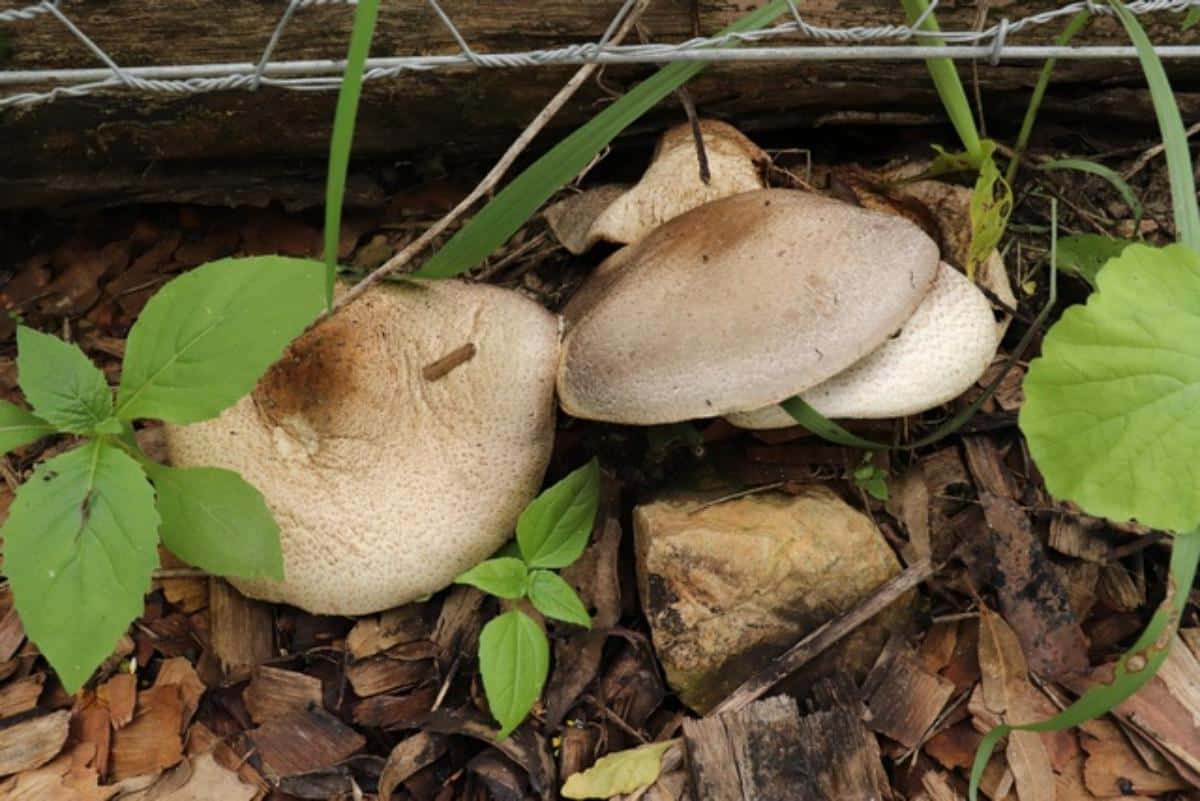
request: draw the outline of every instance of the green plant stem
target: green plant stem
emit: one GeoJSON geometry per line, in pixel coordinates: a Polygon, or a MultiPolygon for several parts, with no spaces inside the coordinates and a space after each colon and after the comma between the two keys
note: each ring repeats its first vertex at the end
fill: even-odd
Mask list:
{"type": "MultiPolygon", "coordinates": [[[[963,84],[953,61],[946,58],[926,59],[926,65],[948,116],[973,164],[977,165],[983,158],[981,141],[963,84]]],[[[928,8],[927,0],[901,0],[910,24],[914,24],[928,8]]],[[[940,31],[933,14],[928,14],[919,29],[932,32],[940,31]]],[[[944,46],[944,42],[938,38],[917,36],[922,45],[944,46]]]]}
{"type": "MultiPolygon", "coordinates": [[[[1056,59],[1047,59],[1043,66],[1027,107],[1013,152],[1013,157],[1010,161],[1006,173],[1005,180],[1010,185],[1014,182],[1021,161],[1026,151],[1036,118],[1056,64],[1056,59]]],[[[1091,14],[1086,10],[1080,12],[1071,19],[1065,29],[1056,39],[1055,44],[1059,46],[1066,46],[1090,22],[1091,14]]]]}
{"type": "Polygon", "coordinates": [[[365,65],[377,17],[379,0],[359,0],[355,12],[344,77],[339,91],[331,139],[326,191],[324,233],[324,259],[326,267],[326,307],[332,307],[334,282],[336,277],[344,192],[365,65]]]}
{"type": "Polygon", "coordinates": [[[1176,629],[1187,603],[1200,559],[1200,530],[1175,537],[1169,567],[1170,577],[1167,595],[1138,640],[1116,664],[1112,681],[1094,687],[1057,715],[1047,720],[1034,723],[998,726],[989,732],[979,746],[971,773],[969,792],[970,801],[976,801],[984,770],[999,740],[1015,730],[1042,732],[1058,731],[1080,725],[1113,709],[1135,693],[1151,679],[1166,658],[1176,629]]]}

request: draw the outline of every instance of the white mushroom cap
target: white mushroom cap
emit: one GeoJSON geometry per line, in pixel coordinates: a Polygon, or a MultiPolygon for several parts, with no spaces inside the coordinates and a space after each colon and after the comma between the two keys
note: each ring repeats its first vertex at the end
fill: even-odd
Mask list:
{"type": "Polygon", "coordinates": [[[765,187],[761,166],[768,161],[767,155],[733,126],[716,120],[704,120],[699,123],[711,178],[707,184],[700,179],[698,156],[691,126],[686,123],[668,130],[659,142],[652,162],[640,181],[631,190],[621,186],[602,186],[571,197],[550,207],[545,213],[549,225],[561,243],[573,254],[583,253],[599,240],[630,245],[669,220],[698,206],[718,199],[765,187]]]}
{"type": "Polygon", "coordinates": [[[780,401],[827,380],[878,347],[910,317],[929,290],[938,267],[937,245],[909,220],[852,206],[814,194],[787,190],[759,190],[708,203],[661,226],[600,272],[601,290],[581,290],[584,299],[566,307],[568,329],[558,373],[559,398],[566,412],[578,417],[633,424],[665,423],[755,409],[780,401]]]}
{"type": "Polygon", "coordinates": [[[443,588],[510,538],[519,513],[538,491],[550,455],[554,431],[554,371],[558,356],[559,324],[551,313],[516,293],[491,286],[447,281],[389,285],[376,288],[298,340],[252,393],[216,419],[185,427],[167,426],[167,449],[175,466],[211,465],[238,471],[262,492],[280,527],[286,580],[234,580],[234,585],[252,597],[292,604],[319,614],[366,614],[406,603],[443,588]],[[453,353],[469,355],[474,354],[440,378],[427,378],[427,367],[453,353]]]}
{"type": "MultiPolygon", "coordinates": [[[[899,333],[862,360],[802,394],[802,398],[825,417],[869,419],[899,417],[924,411],[961,395],[981,377],[993,359],[1003,332],[997,328],[990,302],[969,279],[948,264],[942,263],[932,289],[899,333]]],[[[728,415],[728,420],[739,427],[755,429],[789,427],[797,422],[779,405],[749,412],[728,415]]]]}

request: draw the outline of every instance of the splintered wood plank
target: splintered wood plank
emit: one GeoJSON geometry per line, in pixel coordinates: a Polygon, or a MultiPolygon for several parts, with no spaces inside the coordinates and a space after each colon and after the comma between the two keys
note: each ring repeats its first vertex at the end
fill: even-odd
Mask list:
{"type": "Polygon", "coordinates": [[[688,758],[687,762],[695,795],[707,801],[743,801],[743,794],[734,751],[721,716],[712,716],[696,720],[684,719],[683,729],[688,758]]]}
{"type": "Polygon", "coordinates": [[[272,719],[301,712],[311,704],[320,706],[322,702],[322,683],[320,679],[297,672],[266,666],[260,666],[254,669],[252,680],[242,694],[246,708],[254,722],[260,724],[272,719]]]}
{"type": "Polygon", "coordinates": [[[798,705],[792,697],[775,696],[722,716],[740,778],[742,797],[747,801],[801,801],[808,796],[803,792],[805,781],[798,705]]]}
{"type": "Polygon", "coordinates": [[[211,638],[213,649],[229,680],[239,680],[249,675],[250,669],[274,657],[274,622],[270,606],[247,598],[222,579],[212,578],[209,585],[211,638]]]}
{"type": "Polygon", "coordinates": [[[343,761],[364,747],[366,741],[362,736],[320,707],[311,706],[305,710],[274,719],[247,733],[247,737],[253,742],[267,774],[275,778],[298,775],[329,768],[343,761]]]}
{"type": "Polygon", "coordinates": [[[42,766],[60,753],[69,733],[70,712],[65,709],[48,714],[11,722],[0,722],[0,777],[42,766]]]}
{"type": "Polygon", "coordinates": [[[184,702],[179,688],[176,684],[147,689],[139,693],[134,718],[129,724],[113,733],[110,761],[111,779],[117,781],[129,777],[162,771],[178,763],[183,757],[182,728],[184,702]]]}
{"type": "Polygon", "coordinates": [[[897,654],[882,668],[883,672],[866,702],[870,727],[910,749],[918,745],[954,692],[954,683],[925,669],[919,660],[907,651],[897,654]]]}

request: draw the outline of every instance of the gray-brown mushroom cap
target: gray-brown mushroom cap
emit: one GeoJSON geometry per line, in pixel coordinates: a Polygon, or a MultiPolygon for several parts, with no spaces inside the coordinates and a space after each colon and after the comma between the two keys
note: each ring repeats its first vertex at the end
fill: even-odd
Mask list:
{"type": "Polygon", "coordinates": [[[587,301],[569,305],[565,313],[568,329],[557,376],[561,406],[573,416],[632,424],[658,424],[760,408],[786,399],[845,369],[899,330],[931,287],[939,263],[937,245],[912,222],[808,193],[786,190],[759,190],[706,204],[670,221],[621,254],[618,264],[602,272],[603,292],[580,290],[587,301]]]}
{"type": "Polygon", "coordinates": [[[540,486],[551,451],[554,426],[554,375],[560,330],[555,316],[530,300],[498,287],[449,281],[382,286],[372,291],[297,341],[248,396],[213,421],[167,429],[168,455],[177,466],[209,465],[236,470],[261,491],[279,523],[286,575],[284,582],[233,580],[237,587],[254,598],[289,603],[320,614],[366,614],[409,602],[442,588],[510,539],[518,515],[540,486]]]}

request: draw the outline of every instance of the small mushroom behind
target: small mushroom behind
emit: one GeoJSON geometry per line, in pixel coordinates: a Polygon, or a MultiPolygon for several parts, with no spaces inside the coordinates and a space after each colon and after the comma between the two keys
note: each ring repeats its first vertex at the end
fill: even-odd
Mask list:
{"type": "Polygon", "coordinates": [[[699,158],[691,124],[684,124],[668,130],[657,145],[653,161],[639,182],[632,189],[619,185],[600,186],[556,203],[544,213],[556,238],[573,254],[583,253],[599,240],[629,245],[639,240],[658,226],[702,204],[743,192],[765,188],[761,168],[769,159],[763,151],[731,125],[715,120],[703,120],[699,124],[710,176],[707,184],[701,179],[699,158]]]}
{"type": "MultiPolygon", "coordinates": [[[[989,301],[967,277],[943,261],[931,291],[899,333],[856,364],[801,394],[802,398],[821,414],[833,418],[883,419],[919,413],[959,396],[977,382],[993,359],[1004,331],[997,324],[989,301]]],[[[795,420],[780,405],[726,416],[736,426],[753,429],[778,428],[796,425],[795,420]]]]}
{"type": "Polygon", "coordinates": [[[909,220],[856,207],[807,192],[761,189],[705,204],[661,226],[632,247],[619,252],[588,281],[565,311],[567,328],[558,375],[558,392],[563,409],[577,417],[631,424],[667,423],[762,408],[822,383],[877,348],[906,322],[929,291],[938,268],[937,245],[909,220]]]}
{"type": "Polygon", "coordinates": [[[406,603],[445,587],[459,574],[488,556],[511,536],[518,514],[537,492],[550,456],[554,430],[554,371],[558,356],[559,324],[552,314],[516,293],[490,286],[455,282],[416,282],[378,287],[296,341],[252,393],[213,421],[166,429],[169,456],[177,466],[210,465],[238,471],[262,492],[280,527],[286,580],[234,580],[235,586],[252,597],[292,604],[317,614],[367,614],[406,603]]]}

